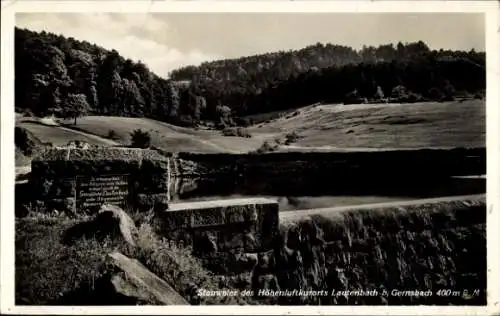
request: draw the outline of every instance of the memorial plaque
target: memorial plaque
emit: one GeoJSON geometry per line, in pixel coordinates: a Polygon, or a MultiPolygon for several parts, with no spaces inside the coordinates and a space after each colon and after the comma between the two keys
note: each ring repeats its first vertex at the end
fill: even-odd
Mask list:
{"type": "Polygon", "coordinates": [[[126,206],[128,204],[130,196],[130,185],[128,175],[100,175],[102,176],[88,177],[84,177],[78,176],[76,180],[76,193],[77,209],[89,209],[98,208],[104,204],[113,204],[122,207],[126,206]]]}

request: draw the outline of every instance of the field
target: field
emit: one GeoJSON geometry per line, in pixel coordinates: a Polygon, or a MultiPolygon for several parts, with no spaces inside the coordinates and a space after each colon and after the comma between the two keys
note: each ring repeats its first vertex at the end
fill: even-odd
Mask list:
{"type": "Polygon", "coordinates": [[[259,124],[249,129],[252,134],[261,133],[283,133],[295,131],[302,137],[295,143],[296,147],[312,147],[332,149],[341,148],[409,148],[432,147],[485,147],[485,103],[477,99],[461,102],[402,104],[352,105],[318,105],[303,108],[282,118],[259,124]]]}
{"type": "Polygon", "coordinates": [[[78,120],[77,125],[66,125],[70,128],[76,128],[82,131],[103,137],[107,137],[110,130],[114,131],[116,135],[116,139],[119,143],[126,144],[130,143],[130,133],[138,128],[149,132],[152,137],[152,145],[175,151],[186,151],[210,153],[224,152],[235,153],[247,152],[249,148],[257,147],[262,143],[261,139],[230,137],[223,136],[220,132],[216,131],[198,130],[185,128],[162,122],[144,118],[111,117],[93,116],[89,116],[78,120]]]}
{"type": "Polygon", "coordinates": [[[62,145],[71,140],[80,140],[94,144],[111,145],[115,142],[126,145],[130,143],[130,133],[137,128],[151,132],[153,145],[174,151],[185,151],[209,153],[225,152],[230,153],[243,153],[257,149],[267,140],[272,142],[294,132],[301,137],[289,146],[280,146],[280,150],[286,151],[341,150],[373,150],[387,148],[454,147],[485,147],[485,104],[478,99],[460,102],[405,104],[349,105],[317,105],[300,108],[281,117],[251,126],[247,129],[253,137],[247,138],[231,136],[223,136],[220,131],[184,128],[149,119],[138,118],[91,116],[80,118],[75,126],[69,123],[64,128],[19,120],[17,124],[27,128],[45,142],[51,142],[55,145],[62,145]],[[107,139],[111,130],[115,132],[115,140],[107,139]]]}
{"type": "Polygon", "coordinates": [[[60,146],[65,145],[70,141],[77,141],[75,140],[86,142],[90,144],[101,145],[109,145],[108,141],[82,133],[68,129],[63,128],[59,126],[55,126],[45,125],[41,123],[29,122],[22,122],[18,125],[25,128],[30,131],[38,137],[41,141],[45,142],[49,142],[56,146],[60,146]]]}

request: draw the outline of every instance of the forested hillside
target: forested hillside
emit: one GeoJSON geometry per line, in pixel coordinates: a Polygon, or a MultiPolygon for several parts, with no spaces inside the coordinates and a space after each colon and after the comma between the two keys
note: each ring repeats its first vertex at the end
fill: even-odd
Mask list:
{"type": "Polygon", "coordinates": [[[364,98],[373,101],[392,97],[401,102],[450,99],[457,95],[477,94],[482,93],[485,88],[485,56],[484,52],[444,51],[431,51],[425,43],[421,42],[382,46],[376,47],[365,47],[358,51],[343,46],[318,44],[296,51],[273,53],[204,63],[197,67],[191,66],[172,71],[171,76],[174,80],[191,80],[195,93],[205,96],[209,110],[219,103],[229,106],[239,115],[253,114],[291,108],[318,102],[363,102],[364,98]]]}
{"type": "Polygon", "coordinates": [[[108,115],[148,117],[179,124],[184,118],[189,122],[198,116],[204,101],[191,95],[187,89],[179,89],[174,82],[161,78],[151,72],[145,64],[123,58],[115,50],[109,51],[90,43],[45,32],[39,33],[16,28],[15,33],[15,106],[18,111],[29,111],[38,116],[53,114],[69,118],[88,113],[99,115],[108,115]]]}
{"type": "MultiPolygon", "coordinates": [[[[481,97],[485,87],[485,54],[481,52],[432,51],[422,42],[374,47],[366,47],[359,51],[344,46],[316,44],[297,51],[281,52],[204,63],[199,66],[191,66],[172,71],[170,79],[161,78],[150,71],[145,64],[123,58],[116,50],[109,51],[90,43],[45,32],[38,33],[16,27],[15,34],[15,98],[17,111],[28,111],[40,116],[52,114],[72,118],[87,114],[146,117],[181,125],[194,125],[201,119],[219,120],[232,116],[242,116],[292,108],[318,102],[406,102],[453,99],[457,95],[476,96],[481,97]]],[[[238,123],[238,120],[224,119],[224,125],[238,123]]]]}

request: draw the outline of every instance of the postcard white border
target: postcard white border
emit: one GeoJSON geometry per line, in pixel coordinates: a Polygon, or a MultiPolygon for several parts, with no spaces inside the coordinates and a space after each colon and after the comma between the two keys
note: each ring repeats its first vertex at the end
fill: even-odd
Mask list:
{"type": "Polygon", "coordinates": [[[1,200],[0,223],[1,227],[0,270],[0,301],[2,314],[107,314],[111,315],[124,314],[136,315],[149,314],[213,314],[224,315],[229,314],[242,315],[246,314],[265,315],[297,314],[304,315],[319,314],[380,315],[492,315],[500,313],[500,224],[500,176],[499,172],[500,152],[499,138],[500,134],[499,69],[499,9],[497,1],[293,1],[239,1],[163,1],[159,0],[127,1],[36,1],[18,0],[16,1],[2,1],[1,24],[1,200]],[[384,306],[301,306],[292,307],[284,306],[204,306],[128,307],[118,306],[96,307],[59,307],[39,306],[21,307],[14,304],[14,219],[13,204],[15,171],[13,134],[14,128],[14,68],[13,59],[15,12],[216,12],[301,12],[318,13],[335,12],[339,13],[356,12],[429,12],[483,12],[486,16],[487,98],[486,122],[487,138],[487,189],[488,303],[487,307],[384,306]]]}

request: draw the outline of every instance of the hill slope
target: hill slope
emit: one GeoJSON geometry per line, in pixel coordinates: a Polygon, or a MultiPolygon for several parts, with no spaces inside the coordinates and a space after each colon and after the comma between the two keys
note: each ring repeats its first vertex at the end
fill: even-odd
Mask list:
{"type": "Polygon", "coordinates": [[[200,105],[202,100],[188,98],[182,90],[172,81],[161,78],[150,71],[145,64],[124,58],[115,50],[109,51],[90,43],[45,32],[39,33],[15,28],[15,105],[17,111],[28,111],[40,116],[55,114],[59,116],[72,118],[81,114],[92,113],[102,115],[111,115],[145,117],[152,117],[163,121],[181,122],[183,116],[194,116],[194,105],[200,105]]]}
{"type": "Polygon", "coordinates": [[[341,148],[409,148],[432,147],[484,147],[486,134],[485,123],[485,103],[477,99],[461,102],[405,104],[347,105],[321,105],[302,108],[297,111],[282,118],[250,128],[251,133],[287,133],[295,131],[300,137],[294,145],[301,147],[320,147],[325,146],[330,149],[341,148]]]}
{"type": "Polygon", "coordinates": [[[424,42],[419,41],[415,43],[399,44],[395,47],[391,44],[374,47],[365,47],[358,51],[348,47],[321,43],[298,50],[265,54],[203,63],[199,66],[189,66],[173,71],[170,76],[176,80],[188,80],[192,82],[192,90],[206,99],[208,110],[220,103],[228,106],[236,113],[242,116],[300,107],[317,102],[334,103],[349,101],[361,102],[365,97],[368,101],[392,97],[407,102],[413,100],[432,100],[451,99],[457,95],[481,93],[485,88],[485,56],[484,52],[444,51],[431,51],[424,42]]]}
{"type": "MultiPolygon", "coordinates": [[[[109,51],[90,43],[45,32],[38,33],[15,28],[15,98],[17,111],[30,111],[39,116],[51,114],[71,118],[86,114],[131,117],[145,117],[184,126],[195,126],[202,120],[221,121],[221,108],[228,109],[231,115],[242,116],[296,108],[317,102],[326,103],[376,101],[388,99],[410,102],[421,100],[451,100],[456,96],[475,96],[481,98],[485,88],[485,54],[481,52],[445,51],[432,51],[422,42],[375,47],[367,47],[359,51],[344,46],[316,44],[298,51],[282,52],[205,63],[198,67],[188,67],[171,72],[175,81],[161,78],[153,73],[143,63],[125,59],[115,50],[109,51]]],[[[236,120],[225,124],[221,127],[237,124],[236,120]]]]}
{"type": "Polygon", "coordinates": [[[16,123],[31,132],[44,142],[50,142],[56,145],[64,145],[73,140],[79,140],[94,144],[109,146],[115,144],[129,145],[130,141],[130,133],[137,128],[150,132],[154,146],[177,152],[228,153],[243,153],[255,150],[263,145],[265,141],[269,143],[280,142],[279,150],[304,151],[319,150],[372,150],[392,148],[451,147],[485,147],[485,103],[479,100],[471,100],[462,102],[426,103],[408,105],[400,104],[354,105],[318,105],[305,107],[284,115],[283,117],[248,127],[251,138],[224,136],[218,131],[186,128],[150,119],[100,116],[90,116],[79,119],[76,125],[52,126],[23,121],[16,123]],[[297,139],[286,146],[282,140],[292,133],[298,135],[297,139]],[[112,140],[108,139],[110,130],[114,131],[116,137],[112,140]]]}

